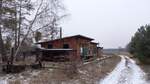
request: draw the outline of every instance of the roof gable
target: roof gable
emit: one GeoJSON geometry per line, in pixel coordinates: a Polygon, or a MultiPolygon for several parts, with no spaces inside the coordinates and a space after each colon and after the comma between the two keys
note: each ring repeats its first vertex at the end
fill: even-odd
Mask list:
{"type": "Polygon", "coordinates": [[[65,37],[58,39],[48,41],[42,42],[35,43],[38,44],[50,42],[61,40],[66,39],[75,38],[79,38],[86,39],[90,41],[95,40],[92,38],[81,35],[75,35],[73,36],[65,37]]]}

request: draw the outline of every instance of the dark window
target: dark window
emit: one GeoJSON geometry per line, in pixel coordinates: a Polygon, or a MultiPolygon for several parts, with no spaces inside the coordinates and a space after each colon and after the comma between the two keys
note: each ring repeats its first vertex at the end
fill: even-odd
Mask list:
{"type": "Polygon", "coordinates": [[[65,44],[64,43],[63,48],[69,48],[69,44],[65,44]]]}
{"type": "Polygon", "coordinates": [[[53,45],[52,44],[48,44],[48,49],[54,48],[53,47],[53,45]]]}

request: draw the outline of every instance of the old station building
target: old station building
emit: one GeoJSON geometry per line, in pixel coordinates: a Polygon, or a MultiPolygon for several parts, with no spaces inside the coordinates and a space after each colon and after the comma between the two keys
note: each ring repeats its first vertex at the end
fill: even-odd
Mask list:
{"type": "Polygon", "coordinates": [[[58,39],[48,41],[40,42],[36,43],[39,44],[40,44],[42,48],[41,51],[42,49],[42,60],[51,61],[77,61],[88,60],[96,58],[101,56],[101,48],[99,48],[98,43],[93,42],[91,42],[95,39],[91,38],[81,35],[76,35],[74,36],[66,37],[58,39]]]}

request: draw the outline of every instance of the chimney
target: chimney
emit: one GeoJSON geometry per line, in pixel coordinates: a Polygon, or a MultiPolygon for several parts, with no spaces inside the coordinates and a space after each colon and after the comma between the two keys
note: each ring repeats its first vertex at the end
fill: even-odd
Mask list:
{"type": "Polygon", "coordinates": [[[60,27],[60,40],[62,37],[62,27],[60,27]]]}

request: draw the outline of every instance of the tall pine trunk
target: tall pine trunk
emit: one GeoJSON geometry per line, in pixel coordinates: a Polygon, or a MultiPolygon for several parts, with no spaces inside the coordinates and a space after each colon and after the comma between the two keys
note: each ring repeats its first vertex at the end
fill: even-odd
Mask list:
{"type": "MultiPolygon", "coordinates": [[[[4,45],[3,39],[2,36],[2,25],[1,21],[2,23],[1,17],[2,19],[2,12],[0,12],[0,52],[2,56],[2,62],[6,62],[7,61],[6,52],[4,45]]],[[[0,0],[0,10],[2,10],[2,0],[0,0]]]]}

